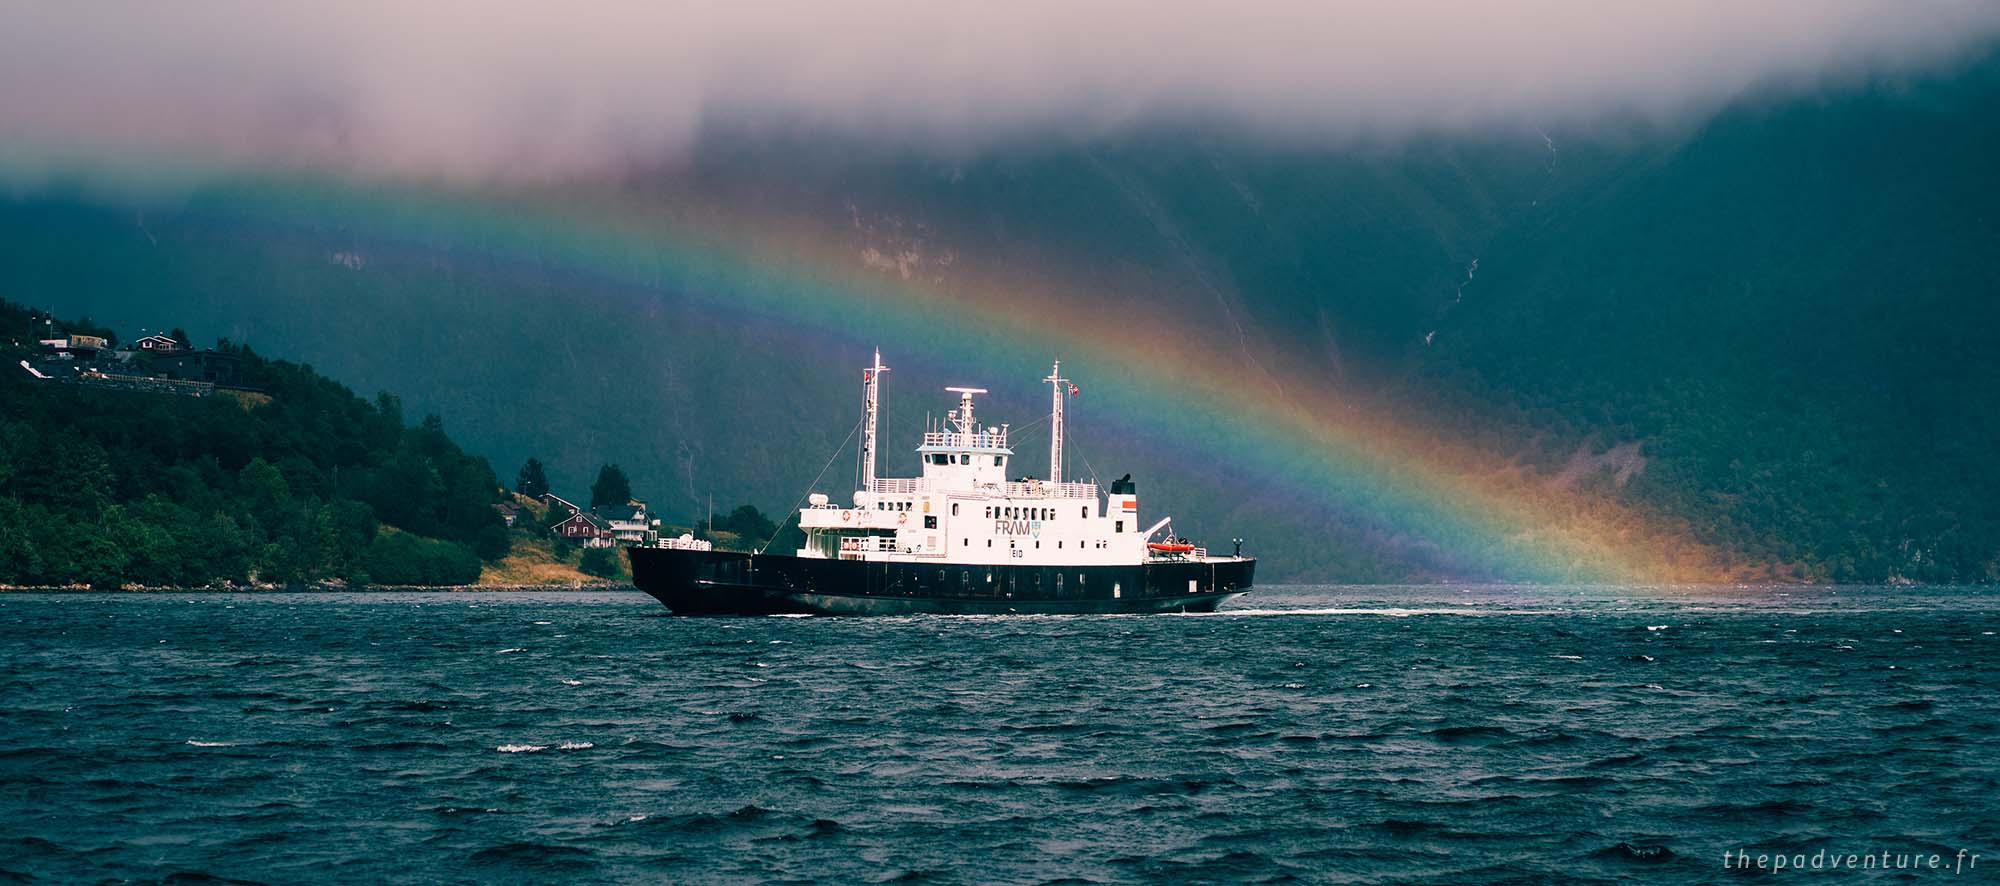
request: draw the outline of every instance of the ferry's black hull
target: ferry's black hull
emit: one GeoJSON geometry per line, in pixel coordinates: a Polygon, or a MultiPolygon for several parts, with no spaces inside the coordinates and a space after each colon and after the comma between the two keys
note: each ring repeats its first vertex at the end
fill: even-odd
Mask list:
{"type": "Polygon", "coordinates": [[[675,549],[629,548],[634,583],[678,615],[758,615],[781,614],[864,615],[948,614],[1096,614],[1212,611],[1226,601],[1251,590],[1254,559],[1201,562],[1170,561],[1124,566],[956,565],[876,562],[675,549]]]}

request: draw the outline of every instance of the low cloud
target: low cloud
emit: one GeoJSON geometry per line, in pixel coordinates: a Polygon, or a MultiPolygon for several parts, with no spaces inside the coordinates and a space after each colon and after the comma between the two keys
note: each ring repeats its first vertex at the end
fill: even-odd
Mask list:
{"type": "Polygon", "coordinates": [[[1983,46],[2000,32],[2000,5],[1986,0],[1687,0],[1665,3],[1342,0],[1213,3],[891,2],[848,0],[724,4],[657,2],[270,2],[70,3],[0,0],[0,165],[18,171],[175,163],[204,167],[246,164],[303,165],[351,173],[476,179],[592,175],[673,157],[716,122],[806,124],[853,134],[965,146],[1049,134],[1088,136],[1166,119],[1208,119],[1269,137],[1314,140],[1566,123],[1612,114],[1697,115],[1754,89],[1811,90],[1833,78],[1916,69],[1983,46]]]}

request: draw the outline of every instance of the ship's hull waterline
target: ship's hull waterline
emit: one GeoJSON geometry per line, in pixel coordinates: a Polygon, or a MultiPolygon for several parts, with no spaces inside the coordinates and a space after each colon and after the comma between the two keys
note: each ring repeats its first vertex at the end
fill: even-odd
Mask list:
{"type": "Polygon", "coordinates": [[[1209,612],[1251,589],[1255,559],[1161,560],[1129,565],[989,565],[871,561],[657,548],[631,548],[629,552],[635,585],[679,615],[1130,614],[1173,612],[1209,612]]]}

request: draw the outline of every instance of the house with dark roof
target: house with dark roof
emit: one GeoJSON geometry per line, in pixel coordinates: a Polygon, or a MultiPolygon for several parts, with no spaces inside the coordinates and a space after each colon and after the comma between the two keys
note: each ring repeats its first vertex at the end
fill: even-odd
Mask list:
{"type": "Polygon", "coordinates": [[[657,528],[661,523],[658,519],[652,518],[644,501],[632,500],[621,506],[606,506],[598,508],[594,513],[606,521],[616,541],[622,544],[637,546],[650,546],[658,540],[657,528]]]}
{"type": "Polygon", "coordinates": [[[173,354],[178,353],[184,349],[183,344],[172,337],[159,334],[152,334],[143,337],[131,343],[131,347],[135,350],[159,354],[173,354]]]}
{"type": "Polygon", "coordinates": [[[578,512],[551,527],[551,531],[558,536],[573,541],[586,548],[612,548],[616,543],[609,523],[596,515],[585,512],[578,512]]]}

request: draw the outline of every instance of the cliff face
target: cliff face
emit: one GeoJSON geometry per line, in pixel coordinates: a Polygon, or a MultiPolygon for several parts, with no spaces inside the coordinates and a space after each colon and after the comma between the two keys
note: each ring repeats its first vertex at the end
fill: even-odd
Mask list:
{"type": "MultiPolygon", "coordinates": [[[[1808,101],[1745,104],[1694,127],[1523,128],[1482,138],[1308,150],[1260,145],[1201,130],[1158,131],[1087,144],[995,150],[954,160],[812,139],[714,134],[691,161],[592,192],[627,218],[665,206],[687,218],[711,211],[751,221],[708,228],[716,239],[777,219],[857,277],[986,299],[1059,281],[1066,311],[1165,317],[1240,362],[1249,385],[1334,387],[1392,405],[1406,427],[1499,455],[1554,493],[1590,495],[1641,511],[1727,556],[1743,575],[1841,580],[2000,579],[2000,473],[1984,461],[2000,435],[1995,254],[2000,254],[2000,177],[1988,156],[1999,141],[2000,63],[1990,61],[1934,79],[1859,87],[1808,101]]],[[[380,209],[303,201],[279,212],[223,183],[141,209],[85,192],[43,188],[0,201],[0,295],[126,326],[180,326],[298,355],[360,390],[399,389],[417,410],[443,413],[469,448],[504,466],[539,453],[559,487],[578,487],[601,461],[624,463],[638,491],[678,515],[745,498],[782,511],[841,440],[854,390],[846,368],[870,334],[811,315],[773,316],[729,303],[726,280],[639,272],[610,276],[541,248],[384,233],[380,209]]],[[[1529,577],[1450,556],[1449,542],[1325,501],[1294,504],[1279,477],[1233,472],[1173,441],[1136,438],[1080,419],[1076,443],[1112,474],[1133,470],[1184,527],[1253,537],[1271,576],[1348,580],[1529,577]]],[[[888,435],[915,428],[931,381],[988,367],[953,365],[938,347],[902,371],[888,435]]],[[[1039,416],[1046,399],[1025,382],[997,395],[990,415],[1039,416]]],[[[885,435],[893,472],[901,443],[885,435]]]]}

